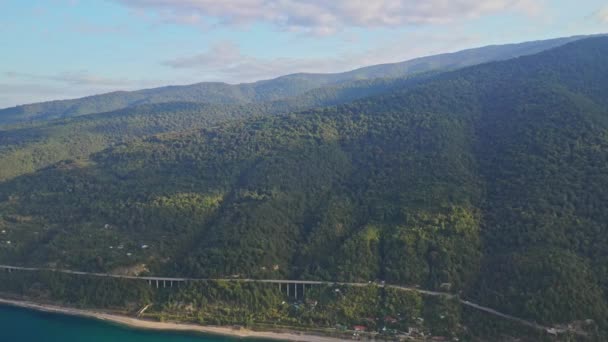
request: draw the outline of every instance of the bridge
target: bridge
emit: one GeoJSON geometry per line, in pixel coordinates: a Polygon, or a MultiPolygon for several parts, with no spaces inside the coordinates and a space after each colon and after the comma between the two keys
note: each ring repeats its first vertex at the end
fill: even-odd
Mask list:
{"type": "Polygon", "coordinates": [[[14,266],[4,265],[0,265],[0,269],[9,272],[17,271],[40,272],[53,272],[74,275],[138,280],[146,281],[151,286],[158,288],[171,288],[184,283],[193,282],[207,282],[212,281],[264,283],[276,284],[281,292],[286,292],[287,296],[292,296],[296,299],[301,298],[305,295],[306,289],[314,285],[341,285],[360,286],[369,285],[365,283],[347,283],[320,281],[300,280],[253,279],[247,278],[191,278],[169,277],[143,276],[133,276],[104,273],[85,272],[62,269],[14,266]]]}
{"type": "MultiPolygon", "coordinates": [[[[25,267],[5,265],[0,265],[0,270],[7,272],[21,271],[36,272],[52,272],[75,275],[111,278],[139,280],[148,282],[149,285],[158,288],[169,288],[190,282],[204,282],[217,281],[251,283],[264,283],[277,284],[279,291],[285,292],[289,298],[292,294],[296,300],[305,296],[306,289],[316,285],[331,286],[343,286],[360,287],[369,286],[371,283],[342,282],[302,280],[259,279],[241,278],[189,278],[167,277],[145,276],[133,276],[103,273],[86,272],[51,268],[25,267]],[[302,290],[298,293],[298,287],[302,290]]],[[[457,295],[445,292],[441,292],[421,289],[417,287],[412,287],[379,283],[374,283],[375,286],[404,291],[410,291],[429,296],[439,296],[451,299],[456,299],[463,305],[483,312],[498,317],[518,323],[537,330],[541,330],[551,334],[556,334],[573,333],[580,336],[586,337],[588,335],[579,331],[566,328],[560,328],[544,326],[534,322],[503,313],[493,309],[462,299],[457,295]]]]}

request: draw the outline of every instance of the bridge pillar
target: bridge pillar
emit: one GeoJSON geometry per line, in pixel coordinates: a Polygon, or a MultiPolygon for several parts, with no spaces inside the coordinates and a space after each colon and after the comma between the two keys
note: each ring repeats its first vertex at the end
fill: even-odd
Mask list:
{"type": "Polygon", "coordinates": [[[287,294],[288,298],[290,294],[290,286],[289,285],[291,284],[287,283],[286,286],[287,284],[287,294]]]}
{"type": "Polygon", "coordinates": [[[297,289],[298,285],[297,283],[294,283],[294,290],[295,298],[297,301],[298,297],[298,293],[297,289]]]}
{"type": "Polygon", "coordinates": [[[159,282],[160,281],[156,280],[156,287],[158,290],[159,286],[159,282]]]}

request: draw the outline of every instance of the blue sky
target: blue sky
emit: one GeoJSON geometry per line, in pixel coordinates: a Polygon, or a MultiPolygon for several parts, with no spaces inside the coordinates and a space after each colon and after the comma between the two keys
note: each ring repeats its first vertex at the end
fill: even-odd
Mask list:
{"type": "Polygon", "coordinates": [[[204,81],[247,82],[295,72],[337,72],[367,65],[401,61],[421,56],[473,47],[576,35],[608,32],[608,4],[604,0],[348,0],[32,0],[0,0],[0,41],[2,61],[0,65],[0,108],[26,103],[83,96],[117,90],[130,90],[172,84],[186,84],[204,81]]]}

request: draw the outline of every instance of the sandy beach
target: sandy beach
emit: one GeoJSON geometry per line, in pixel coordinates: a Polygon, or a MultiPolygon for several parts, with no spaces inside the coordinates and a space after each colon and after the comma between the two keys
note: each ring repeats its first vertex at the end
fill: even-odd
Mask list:
{"type": "Polygon", "coordinates": [[[196,332],[245,338],[273,339],[277,340],[311,342],[341,342],[350,340],[312,335],[292,333],[262,332],[250,330],[242,328],[236,329],[230,327],[206,326],[191,324],[146,321],[130,317],[100,312],[63,307],[51,305],[46,305],[23,301],[4,299],[0,299],[0,305],[7,305],[45,312],[91,318],[139,329],[151,330],[185,332],[196,332]]]}

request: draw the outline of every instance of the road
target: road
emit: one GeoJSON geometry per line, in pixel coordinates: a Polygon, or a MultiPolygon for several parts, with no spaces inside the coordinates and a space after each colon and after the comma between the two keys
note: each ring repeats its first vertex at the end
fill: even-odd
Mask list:
{"type": "MultiPolygon", "coordinates": [[[[298,280],[265,279],[235,278],[186,278],[164,277],[156,277],[152,276],[146,277],[132,276],[102,273],[85,272],[61,269],[26,267],[4,265],[0,265],[0,270],[12,271],[53,272],[76,275],[113,278],[141,280],[147,281],[186,282],[215,281],[242,282],[285,284],[320,285],[334,286],[335,285],[361,287],[370,285],[370,283],[340,282],[324,281],[298,280]]],[[[462,305],[505,319],[510,320],[535,329],[540,330],[554,334],[573,333],[582,336],[587,335],[578,331],[561,328],[549,327],[530,321],[500,312],[491,308],[487,307],[462,299],[457,295],[445,292],[441,292],[421,289],[417,287],[412,287],[396,285],[373,283],[376,286],[406,291],[411,291],[430,296],[439,296],[459,300],[462,305]]]]}

